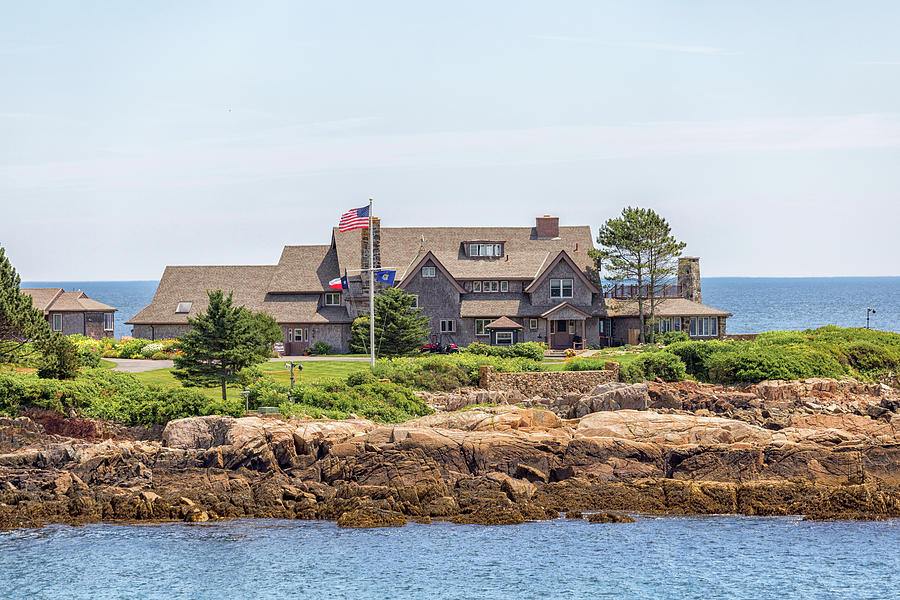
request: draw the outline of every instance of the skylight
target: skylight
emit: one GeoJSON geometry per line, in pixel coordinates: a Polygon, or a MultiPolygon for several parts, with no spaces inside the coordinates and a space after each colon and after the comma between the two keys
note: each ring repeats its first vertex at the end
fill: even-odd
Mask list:
{"type": "Polygon", "coordinates": [[[192,302],[179,302],[175,311],[176,314],[185,314],[190,312],[192,306],[192,302]]]}

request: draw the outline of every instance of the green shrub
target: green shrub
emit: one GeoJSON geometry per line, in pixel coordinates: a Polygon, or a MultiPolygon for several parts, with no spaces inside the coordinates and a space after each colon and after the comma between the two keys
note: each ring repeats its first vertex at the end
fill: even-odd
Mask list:
{"type": "Polygon", "coordinates": [[[152,341],[150,340],[138,338],[136,338],[118,343],[119,358],[141,358],[141,352],[144,347],[152,341]]]}
{"type": "Polygon", "coordinates": [[[566,360],[562,367],[564,371],[580,371],[603,370],[608,359],[588,358],[574,358],[566,360]]]}
{"type": "Polygon", "coordinates": [[[393,382],[412,388],[436,391],[454,390],[460,387],[477,385],[480,375],[480,367],[487,365],[493,366],[496,372],[543,371],[543,367],[539,362],[520,357],[512,358],[505,358],[465,352],[455,354],[409,358],[384,359],[377,361],[372,373],[377,377],[389,379],[393,382]]]}
{"type": "Polygon", "coordinates": [[[283,402],[279,406],[280,412],[286,416],[304,415],[315,418],[347,418],[350,414],[382,422],[401,422],[433,412],[422,399],[416,396],[411,389],[389,382],[372,382],[351,386],[344,382],[335,380],[297,386],[294,391],[294,403],[283,402]]]}
{"type": "Polygon", "coordinates": [[[686,378],[687,373],[685,363],[676,355],[666,351],[657,351],[643,354],[632,362],[622,367],[620,376],[628,382],[638,382],[648,380],[654,380],[658,378],[668,382],[680,381],[686,378]]]}
{"type": "Polygon", "coordinates": [[[730,342],[715,340],[707,341],[685,341],[672,343],[666,347],[666,351],[679,357],[685,365],[687,373],[703,381],[709,381],[707,361],[709,357],[715,354],[725,352],[731,352],[737,349],[740,344],[746,344],[746,342],[730,342]]]}
{"type": "Polygon", "coordinates": [[[656,341],[665,346],[669,345],[676,342],[689,341],[690,339],[688,333],[681,331],[667,331],[657,336],[656,341]]]}
{"type": "Polygon", "coordinates": [[[835,357],[827,351],[807,346],[793,345],[769,345],[747,344],[734,351],[716,353],[709,356],[705,363],[710,380],[720,383],[753,383],[770,379],[788,380],[815,377],[825,377],[838,378],[844,375],[844,369],[835,357]]]}
{"type": "Polygon", "coordinates": [[[89,368],[94,368],[100,366],[101,354],[99,349],[81,346],[77,348],[79,366],[89,368]]]}
{"type": "Polygon", "coordinates": [[[754,341],[760,345],[775,345],[798,344],[805,343],[809,338],[802,333],[795,331],[770,331],[759,334],[754,341]]]}
{"type": "Polygon", "coordinates": [[[478,342],[474,342],[460,351],[462,352],[486,356],[492,356],[506,358],[511,358],[520,357],[539,362],[544,359],[544,347],[540,343],[534,342],[522,342],[507,346],[492,346],[478,342]]]}
{"type": "Polygon", "coordinates": [[[318,341],[312,344],[312,350],[314,355],[319,356],[329,355],[332,351],[332,346],[326,342],[322,341],[318,341]]]}
{"type": "Polygon", "coordinates": [[[77,375],[80,364],[80,359],[76,345],[65,336],[55,333],[42,343],[41,349],[42,355],[38,362],[38,374],[40,378],[70,379],[77,375]]]}
{"type": "Polygon", "coordinates": [[[156,352],[151,355],[149,359],[156,360],[165,360],[170,358],[170,356],[164,352],[159,351],[161,352],[156,352]]]}
{"type": "Polygon", "coordinates": [[[841,353],[852,367],[861,373],[872,374],[880,374],[887,371],[897,370],[900,366],[900,350],[887,346],[864,340],[845,343],[840,346],[841,353]]]}
{"type": "Polygon", "coordinates": [[[155,354],[163,352],[164,346],[162,343],[152,342],[151,343],[144,345],[141,349],[140,353],[142,357],[149,359],[155,354]]]}

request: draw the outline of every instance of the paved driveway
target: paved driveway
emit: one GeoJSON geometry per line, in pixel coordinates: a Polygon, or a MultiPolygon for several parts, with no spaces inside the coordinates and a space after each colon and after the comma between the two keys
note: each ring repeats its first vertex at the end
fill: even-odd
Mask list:
{"type": "Polygon", "coordinates": [[[112,370],[117,371],[131,372],[134,373],[167,368],[174,366],[173,360],[126,359],[114,358],[104,359],[116,363],[117,366],[112,370]]]}

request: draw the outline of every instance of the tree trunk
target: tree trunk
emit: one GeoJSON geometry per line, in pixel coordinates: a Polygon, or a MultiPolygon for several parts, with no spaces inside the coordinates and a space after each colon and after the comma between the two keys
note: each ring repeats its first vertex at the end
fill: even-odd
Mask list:
{"type": "Polygon", "coordinates": [[[638,302],[640,327],[639,336],[639,340],[641,345],[645,344],[646,342],[645,332],[646,328],[643,298],[643,272],[639,269],[637,273],[637,288],[638,294],[637,293],[638,302]]]}
{"type": "Polygon", "coordinates": [[[655,336],[656,322],[655,315],[656,305],[656,301],[652,284],[651,283],[650,294],[650,316],[649,321],[651,325],[650,328],[650,344],[655,343],[655,336]]]}
{"type": "Polygon", "coordinates": [[[223,370],[221,380],[222,400],[224,401],[227,399],[226,396],[227,370],[223,370]]]}

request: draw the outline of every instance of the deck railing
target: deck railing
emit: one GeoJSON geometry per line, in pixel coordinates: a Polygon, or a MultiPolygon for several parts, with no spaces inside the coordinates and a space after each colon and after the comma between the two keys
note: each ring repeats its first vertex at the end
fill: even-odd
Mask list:
{"type": "MultiPolygon", "coordinates": [[[[640,296],[646,298],[651,297],[651,290],[649,285],[638,286],[637,284],[615,284],[604,290],[604,297],[614,299],[627,299],[636,298],[640,296]]],[[[682,296],[682,290],[680,285],[674,284],[658,287],[654,290],[653,297],[662,298],[677,298],[682,296]]]]}

